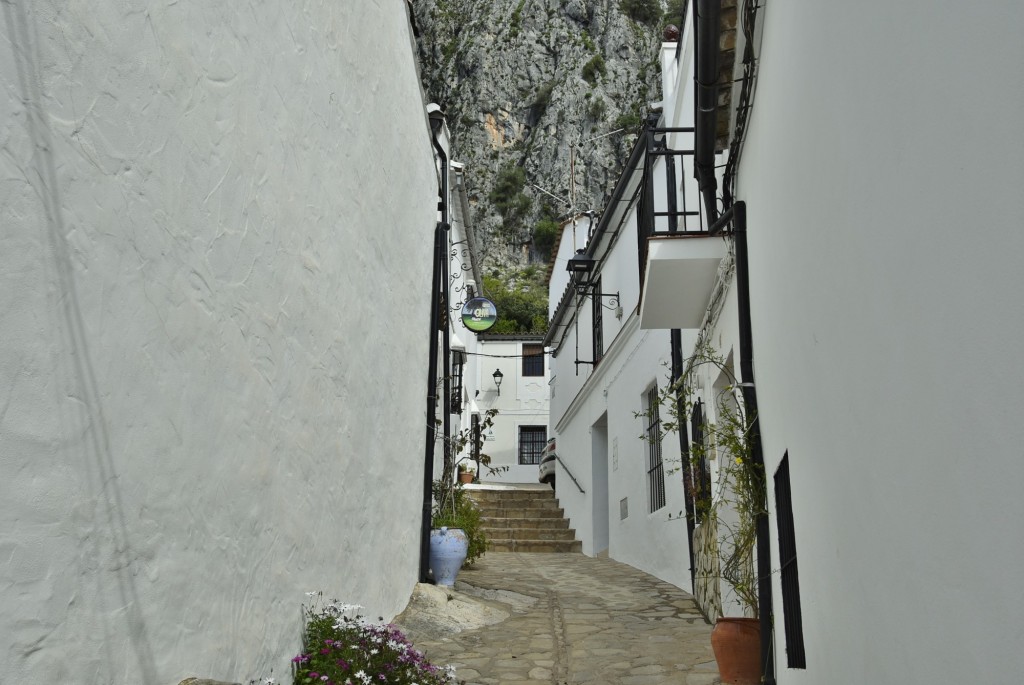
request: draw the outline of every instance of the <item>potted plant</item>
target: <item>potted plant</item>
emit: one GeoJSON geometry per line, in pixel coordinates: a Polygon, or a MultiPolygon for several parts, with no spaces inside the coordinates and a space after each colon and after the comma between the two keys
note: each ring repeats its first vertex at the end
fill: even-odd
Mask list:
{"type": "Polygon", "coordinates": [[[470,458],[495,473],[507,467],[491,468],[489,456],[481,452],[483,430],[491,426],[497,410],[492,409],[485,413],[483,420],[476,429],[464,429],[452,438],[445,452],[445,459],[442,477],[433,484],[432,528],[430,542],[430,564],[436,584],[450,586],[454,584],[458,572],[464,563],[472,564],[487,549],[487,539],[483,531],[480,513],[463,488],[464,483],[472,482],[476,472],[468,463],[470,458]],[[474,447],[469,454],[465,454],[470,446],[474,447]],[[458,480],[454,477],[457,469],[458,480]]]}
{"type": "Polygon", "coordinates": [[[469,498],[461,484],[440,480],[434,482],[434,504],[430,545],[430,564],[436,585],[452,586],[463,563],[472,563],[487,550],[487,538],[483,531],[480,512],[469,498]]]}
{"type": "Polygon", "coordinates": [[[696,473],[713,459],[718,463],[717,477],[710,489],[697,477],[686,479],[695,507],[695,515],[705,530],[713,532],[712,540],[719,563],[719,579],[727,584],[743,611],[743,616],[719,616],[712,634],[712,643],[723,684],[755,685],[761,682],[758,582],[755,566],[756,527],[758,517],[766,513],[766,483],[763,465],[754,462],[751,438],[752,417],[746,410],[739,386],[729,364],[711,349],[707,341],[700,341],[686,363],[679,379],[667,385],[661,393],[661,403],[669,408],[670,420],[663,422],[662,429],[667,432],[678,430],[679,422],[690,417],[699,392],[697,377],[703,371],[710,370],[726,381],[713,399],[715,418],[701,423],[704,440],[691,443],[689,468],[696,473]]]}

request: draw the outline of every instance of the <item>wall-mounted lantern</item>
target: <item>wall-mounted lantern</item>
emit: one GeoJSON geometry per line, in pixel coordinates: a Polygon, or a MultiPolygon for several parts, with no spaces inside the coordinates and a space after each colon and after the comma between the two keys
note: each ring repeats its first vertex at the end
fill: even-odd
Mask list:
{"type": "Polygon", "coordinates": [[[503,379],[503,375],[499,368],[492,374],[492,377],[496,386],[498,396],[500,396],[500,387],[503,379]]]}
{"type": "Polygon", "coordinates": [[[568,260],[567,269],[571,276],[577,292],[582,296],[590,286],[590,281],[595,265],[595,261],[592,256],[587,255],[585,249],[579,249],[573,257],[568,260]]]}

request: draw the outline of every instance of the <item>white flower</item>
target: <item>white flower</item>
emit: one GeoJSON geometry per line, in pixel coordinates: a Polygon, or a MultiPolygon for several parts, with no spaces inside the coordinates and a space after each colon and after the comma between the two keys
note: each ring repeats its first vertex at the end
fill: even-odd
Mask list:
{"type": "Polygon", "coordinates": [[[379,650],[375,648],[370,650],[370,655],[375,655],[379,653],[379,650]]]}

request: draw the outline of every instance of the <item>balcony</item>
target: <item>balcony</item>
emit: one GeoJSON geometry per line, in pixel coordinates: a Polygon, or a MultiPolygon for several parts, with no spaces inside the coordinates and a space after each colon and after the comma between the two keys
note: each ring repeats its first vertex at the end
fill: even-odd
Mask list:
{"type": "Polygon", "coordinates": [[[640,328],[645,329],[695,329],[700,327],[715,285],[719,267],[728,250],[727,238],[706,234],[654,233],[647,237],[646,259],[640,313],[640,328]]]}

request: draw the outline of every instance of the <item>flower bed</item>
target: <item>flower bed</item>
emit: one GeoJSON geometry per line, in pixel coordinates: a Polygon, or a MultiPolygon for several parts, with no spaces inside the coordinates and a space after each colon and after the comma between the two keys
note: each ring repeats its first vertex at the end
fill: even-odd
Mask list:
{"type": "Polygon", "coordinates": [[[340,604],[335,601],[321,607],[317,606],[321,597],[320,593],[308,593],[316,599],[312,607],[305,609],[306,621],[302,653],[292,659],[295,685],[449,685],[454,682],[454,669],[449,666],[442,668],[429,663],[424,657],[395,626],[368,622],[360,615],[348,616],[362,608],[356,605],[340,604]]]}

